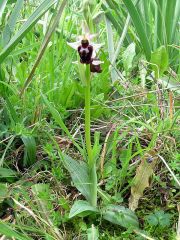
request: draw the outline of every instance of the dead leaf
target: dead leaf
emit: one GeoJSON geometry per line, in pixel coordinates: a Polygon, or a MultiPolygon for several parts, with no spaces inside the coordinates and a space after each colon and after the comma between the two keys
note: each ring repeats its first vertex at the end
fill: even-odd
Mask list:
{"type": "Polygon", "coordinates": [[[143,195],[145,188],[149,187],[149,181],[151,176],[152,176],[154,168],[157,162],[158,157],[156,156],[156,152],[153,150],[152,150],[145,154],[145,155],[142,159],[140,164],[136,171],[136,174],[134,178],[132,187],[131,188],[131,195],[129,199],[129,208],[133,211],[135,211],[137,209],[139,200],[143,195]]]}

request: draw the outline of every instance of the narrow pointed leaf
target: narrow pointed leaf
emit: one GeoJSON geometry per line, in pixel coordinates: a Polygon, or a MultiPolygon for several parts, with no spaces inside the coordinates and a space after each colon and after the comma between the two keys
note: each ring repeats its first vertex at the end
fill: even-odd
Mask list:
{"type": "Polygon", "coordinates": [[[27,136],[23,135],[21,138],[25,146],[24,160],[23,164],[25,165],[23,166],[29,166],[35,163],[36,159],[36,144],[35,140],[33,136],[27,136]]]}
{"type": "Polygon", "coordinates": [[[26,237],[23,233],[23,235],[19,233],[6,223],[1,221],[0,219],[0,233],[4,235],[9,238],[19,240],[32,240],[32,238],[28,237],[26,237]]]}
{"type": "Polygon", "coordinates": [[[146,56],[147,60],[150,60],[151,54],[151,47],[148,38],[146,34],[145,27],[143,23],[143,20],[140,14],[137,10],[132,1],[130,0],[122,0],[124,3],[131,17],[133,23],[135,27],[140,40],[142,45],[142,47],[146,56]]]}
{"type": "Polygon", "coordinates": [[[22,6],[23,6],[23,2],[25,1],[22,0],[18,0],[15,5],[6,25],[3,31],[2,36],[2,42],[3,47],[9,43],[7,42],[9,42],[12,35],[13,34],[16,22],[18,20],[22,6]]]}
{"type": "Polygon", "coordinates": [[[84,162],[80,161],[79,162],[73,159],[67,155],[63,154],[63,158],[64,164],[66,168],[69,172],[73,181],[73,182],[77,189],[81,192],[83,196],[85,196],[88,201],[90,201],[91,198],[90,193],[90,183],[89,178],[87,165],[84,162]]]}
{"type": "Polygon", "coordinates": [[[1,18],[7,3],[7,0],[1,0],[0,5],[0,21],[1,19],[1,18]]]}

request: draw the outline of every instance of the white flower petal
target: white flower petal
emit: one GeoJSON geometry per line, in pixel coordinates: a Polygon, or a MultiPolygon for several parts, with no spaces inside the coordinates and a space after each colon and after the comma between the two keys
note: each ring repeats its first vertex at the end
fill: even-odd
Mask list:
{"type": "Polygon", "coordinates": [[[77,50],[78,46],[80,46],[81,42],[82,41],[76,41],[78,42],[73,42],[71,43],[67,42],[68,45],[74,49],[77,50]]]}
{"type": "Polygon", "coordinates": [[[97,34],[92,34],[86,33],[86,34],[78,36],[77,39],[80,41],[84,39],[87,39],[91,45],[91,40],[97,36],[97,34]]]}
{"type": "Polygon", "coordinates": [[[105,62],[98,60],[93,60],[92,64],[95,65],[99,65],[105,62]]]}
{"type": "Polygon", "coordinates": [[[104,44],[96,44],[92,43],[91,45],[93,46],[93,51],[92,58],[95,58],[99,50],[102,46],[104,44]]]}
{"type": "Polygon", "coordinates": [[[96,58],[96,54],[97,55],[95,51],[93,51],[92,56],[92,58],[96,58]]]}

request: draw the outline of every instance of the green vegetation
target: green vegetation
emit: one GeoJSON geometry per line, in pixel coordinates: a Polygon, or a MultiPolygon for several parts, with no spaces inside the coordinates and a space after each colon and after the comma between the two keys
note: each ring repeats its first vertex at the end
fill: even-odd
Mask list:
{"type": "Polygon", "coordinates": [[[180,84],[180,35],[179,31],[180,15],[180,0],[174,0],[74,0],[0,0],[0,239],[35,240],[83,239],[94,240],[155,239],[180,240],[179,204],[180,194],[179,166],[180,158],[180,128],[179,102],[180,84]]]}

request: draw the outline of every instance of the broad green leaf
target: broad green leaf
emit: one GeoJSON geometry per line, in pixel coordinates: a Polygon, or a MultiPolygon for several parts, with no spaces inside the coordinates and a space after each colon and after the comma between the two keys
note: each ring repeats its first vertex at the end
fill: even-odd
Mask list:
{"type": "Polygon", "coordinates": [[[95,227],[93,223],[91,227],[92,228],[87,229],[88,240],[98,240],[99,238],[99,233],[98,228],[95,227]]]}
{"type": "Polygon", "coordinates": [[[4,60],[15,47],[21,40],[31,29],[37,22],[45,12],[49,10],[49,8],[58,0],[44,0],[41,4],[34,12],[29,18],[22,26],[19,30],[11,39],[7,45],[3,48],[1,53],[0,56],[0,62],[1,64],[4,60]]]}
{"type": "Polygon", "coordinates": [[[89,179],[88,170],[86,163],[85,163],[81,161],[78,162],[78,161],[72,159],[72,158],[65,154],[63,154],[63,158],[64,164],[66,168],[69,172],[73,181],[74,184],[79,191],[85,196],[88,201],[90,201],[91,197],[90,190],[90,183],[89,179]]]}
{"type": "Polygon", "coordinates": [[[5,198],[6,198],[8,194],[8,188],[7,184],[1,183],[0,184],[0,204],[4,199],[5,198]]]}
{"type": "Polygon", "coordinates": [[[126,208],[123,206],[114,205],[110,204],[111,205],[108,205],[103,209],[102,214],[103,218],[108,221],[112,223],[117,224],[123,227],[128,228],[134,228],[134,229],[139,227],[138,219],[134,212],[127,208],[126,208]]]}
{"type": "Polygon", "coordinates": [[[135,49],[135,43],[131,43],[126,49],[122,55],[123,64],[126,72],[130,72],[128,71],[132,68],[133,60],[136,54],[135,49]]]}
{"type": "Polygon", "coordinates": [[[145,154],[144,158],[142,158],[141,162],[138,168],[137,167],[136,175],[133,180],[133,184],[131,188],[131,195],[129,201],[129,207],[133,212],[138,207],[138,203],[141,196],[142,198],[145,188],[149,187],[149,180],[153,173],[153,170],[156,164],[157,160],[156,154],[155,151],[152,150],[145,154]]]}
{"type": "Polygon", "coordinates": [[[92,213],[90,212],[98,212],[97,208],[92,206],[89,202],[83,200],[79,200],[75,202],[71,209],[69,214],[69,218],[71,218],[77,216],[82,216],[80,217],[84,216],[83,217],[88,215],[92,213]]]}
{"type": "Polygon", "coordinates": [[[165,47],[166,46],[162,46],[160,47],[154,51],[151,55],[151,61],[150,61],[152,64],[152,69],[154,70],[156,79],[160,78],[164,72],[168,69],[169,62],[168,57],[168,53],[165,47]]]}
{"type": "Polygon", "coordinates": [[[24,159],[23,163],[25,167],[26,166],[29,166],[35,163],[36,159],[36,144],[35,140],[33,136],[27,136],[23,135],[22,137],[21,135],[21,138],[25,146],[24,159]]]}

